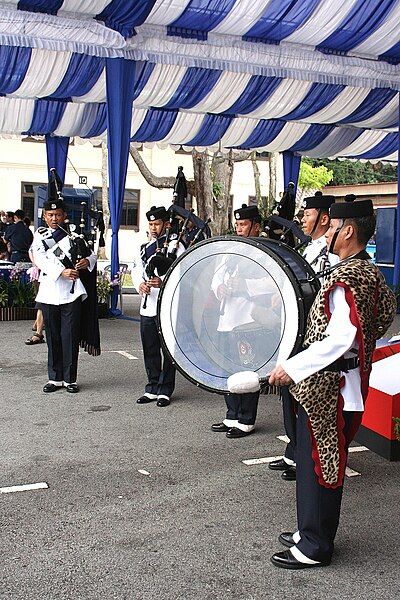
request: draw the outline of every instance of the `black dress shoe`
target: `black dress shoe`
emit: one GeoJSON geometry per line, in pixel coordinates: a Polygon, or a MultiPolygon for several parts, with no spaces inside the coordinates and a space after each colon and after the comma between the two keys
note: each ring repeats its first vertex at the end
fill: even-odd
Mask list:
{"type": "Polygon", "coordinates": [[[310,563],[303,563],[297,560],[292,554],[289,549],[284,551],[275,553],[271,558],[271,561],[274,566],[287,569],[294,569],[296,570],[316,567],[327,566],[330,562],[321,562],[309,564],[310,563]]]}
{"type": "Polygon", "coordinates": [[[157,402],[157,406],[160,407],[165,407],[170,405],[170,399],[166,396],[159,396],[157,402]]]}
{"type": "Polygon", "coordinates": [[[72,393],[78,393],[79,391],[79,386],[76,384],[68,384],[66,387],[67,392],[72,393]]]}
{"type": "Polygon", "coordinates": [[[294,467],[290,467],[283,471],[280,477],[286,481],[295,481],[296,479],[296,468],[294,467]]]}
{"type": "Polygon", "coordinates": [[[137,399],[137,403],[140,404],[144,404],[152,402],[156,400],[157,398],[158,397],[151,398],[145,395],[143,395],[137,399]]]}
{"type": "Polygon", "coordinates": [[[268,468],[272,470],[279,470],[284,471],[288,469],[289,468],[289,464],[282,458],[273,461],[268,464],[268,468]]]}
{"type": "Polygon", "coordinates": [[[47,383],[43,388],[43,392],[48,393],[54,392],[58,390],[62,389],[62,385],[58,386],[52,383],[47,383]]]}
{"type": "Polygon", "coordinates": [[[226,433],[226,437],[231,438],[242,438],[254,433],[255,431],[254,429],[250,431],[247,432],[240,429],[236,427],[231,427],[226,433]]]}
{"type": "Polygon", "coordinates": [[[211,427],[212,431],[217,432],[224,432],[224,433],[228,432],[230,428],[222,422],[223,423],[217,423],[212,425],[211,427]]]}
{"type": "Polygon", "coordinates": [[[293,539],[293,533],[288,532],[284,532],[279,535],[278,540],[280,543],[289,548],[295,545],[295,543],[293,539]]]}

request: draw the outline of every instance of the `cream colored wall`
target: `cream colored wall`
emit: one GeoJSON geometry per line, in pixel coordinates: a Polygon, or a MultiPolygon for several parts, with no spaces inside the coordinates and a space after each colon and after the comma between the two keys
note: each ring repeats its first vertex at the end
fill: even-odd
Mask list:
{"type": "MultiPolygon", "coordinates": [[[[47,183],[46,147],[44,143],[23,142],[19,139],[0,139],[0,210],[15,210],[21,207],[21,182],[32,182],[47,183]]],[[[121,230],[119,234],[120,261],[131,262],[138,245],[146,240],[147,221],[145,214],[152,205],[163,205],[167,207],[172,203],[172,190],[160,190],[148,186],[131,157],[128,164],[126,188],[140,190],[139,232],[128,230],[121,230]]],[[[88,142],[69,146],[65,183],[80,188],[78,175],[86,176],[90,188],[101,185],[101,149],[88,142]]],[[[143,148],[142,155],[149,169],[157,176],[170,176],[176,174],[178,166],[182,165],[187,179],[193,178],[192,160],[190,155],[176,154],[170,148],[163,150],[155,146],[151,148],[143,148]]],[[[253,169],[250,161],[235,163],[232,191],[234,202],[233,208],[237,208],[243,203],[247,203],[249,195],[255,195],[253,169]]],[[[262,196],[268,194],[268,161],[258,161],[260,171],[262,196]]],[[[282,166],[279,165],[278,192],[283,189],[283,179],[282,166]]],[[[108,253],[111,240],[110,234],[107,238],[108,253]]]]}

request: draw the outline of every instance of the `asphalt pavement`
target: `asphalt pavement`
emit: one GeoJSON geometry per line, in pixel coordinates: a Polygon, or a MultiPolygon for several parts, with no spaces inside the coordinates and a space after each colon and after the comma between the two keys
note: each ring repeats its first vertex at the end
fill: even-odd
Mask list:
{"type": "MultiPolygon", "coordinates": [[[[46,345],[25,346],[31,324],[25,321],[1,323],[0,487],[45,482],[49,488],[1,494],[0,561],[0,598],[20,600],[156,600],[375,599],[395,597],[399,594],[399,487],[400,463],[390,462],[369,451],[351,453],[349,466],[360,475],[346,478],[341,520],[334,559],[330,567],[295,572],[273,568],[269,557],[281,548],[276,536],[295,529],[295,483],[284,481],[264,464],[245,465],[242,460],[281,455],[284,449],[281,409],[277,396],[261,396],[256,433],[246,438],[230,440],[209,430],[211,424],[224,418],[224,398],[198,389],[178,374],[175,396],[169,408],[159,408],[155,404],[137,405],[145,380],[137,316],[138,296],[125,296],[125,319],[101,320],[103,354],[95,359],[81,352],[79,368],[80,394],[69,394],[64,390],[46,395],[41,391],[46,379],[46,345]]],[[[398,318],[391,333],[400,329],[398,318]]]]}

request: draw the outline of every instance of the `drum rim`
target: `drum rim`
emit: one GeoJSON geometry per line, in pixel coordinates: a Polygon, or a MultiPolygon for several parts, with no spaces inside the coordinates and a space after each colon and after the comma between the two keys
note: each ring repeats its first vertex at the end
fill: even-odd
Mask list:
{"type": "MultiPolygon", "coordinates": [[[[269,246],[259,242],[259,237],[245,237],[230,235],[215,236],[197,243],[180,255],[173,263],[168,270],[166,274],[158,296],[157,305],[157,328],[160,338],[163,351],[166,352],[173,365],[185,378],[196,386],[207,391],[221,395],[229,395],[230,392],[223,390],[219,390],[197,381],[180,366],[170,352],[165,341],[161,326],[160,313],[161,304],[165,287],[171,273],[177,265],[191,253],[200,247],[215,241],[224,241],[239,240],[252,246],[260,246],[266,248],[269,246]]],[[[304,298],[299,298],[297,291],[301,288],[296,277],[289,266],[285,263],[278,253],[276,253],[277,261],[289,279],[296,293],[296,300],[299,312],[306,326],[304,298]]],[[[290,246],[281,241],[260,237],[264,241],[268,241],[272,246],[285,247],[305,266],[305,269],[311,277],[310,283],[310,287],[314,286],[319,287],[319,283],[312,268],[304,258],[290,246]]],[[[289,358],[298,352],[302,345],[305,335],[305,330],[303,334],[298,334],[293,348],[289,356],[289,358]]],[[[318,292],[317,288],[314,298],[318,292]]]]}

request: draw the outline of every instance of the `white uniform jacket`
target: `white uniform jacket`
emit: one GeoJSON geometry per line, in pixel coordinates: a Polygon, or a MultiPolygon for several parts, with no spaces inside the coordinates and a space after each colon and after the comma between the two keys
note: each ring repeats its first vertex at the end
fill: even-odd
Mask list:
{"type": "MultiPolygon", "coordinates": [[[[44,243],[46,239],[51,237],[52,230],[49,228],[44,231],[41,229],[35,232],[31,248],[34,263],[40,270],[39,283],[40,281],[39,291],[36,298],[37,302],[45,304],[59,305],[71,303],[80,297],[84,301],[87,297],[86,291],[82,283],[79,279],[75,282],[74,290],[71,294],[72,281],[61,276],[62,271],[66,268],[53,253],[53,248],[47,249],[44,243]]],[[[69,256],[70,239],[67,236],[58,242],[58,246],[69,256]]],[[[88,270],[92,271],[95,267],[97,260],[97,256],[93,253],[86,258],[89,262],[88,270]]]]}
{"type": "Polygon", "coordinates": [[[326,239],[324,235],[314,240],[311,240],[303,252],[303,256],[313,269],[315,272],[319,272],[329,267],[335,265],[340,261],[338,256],[327,251],[326,239]]]}

